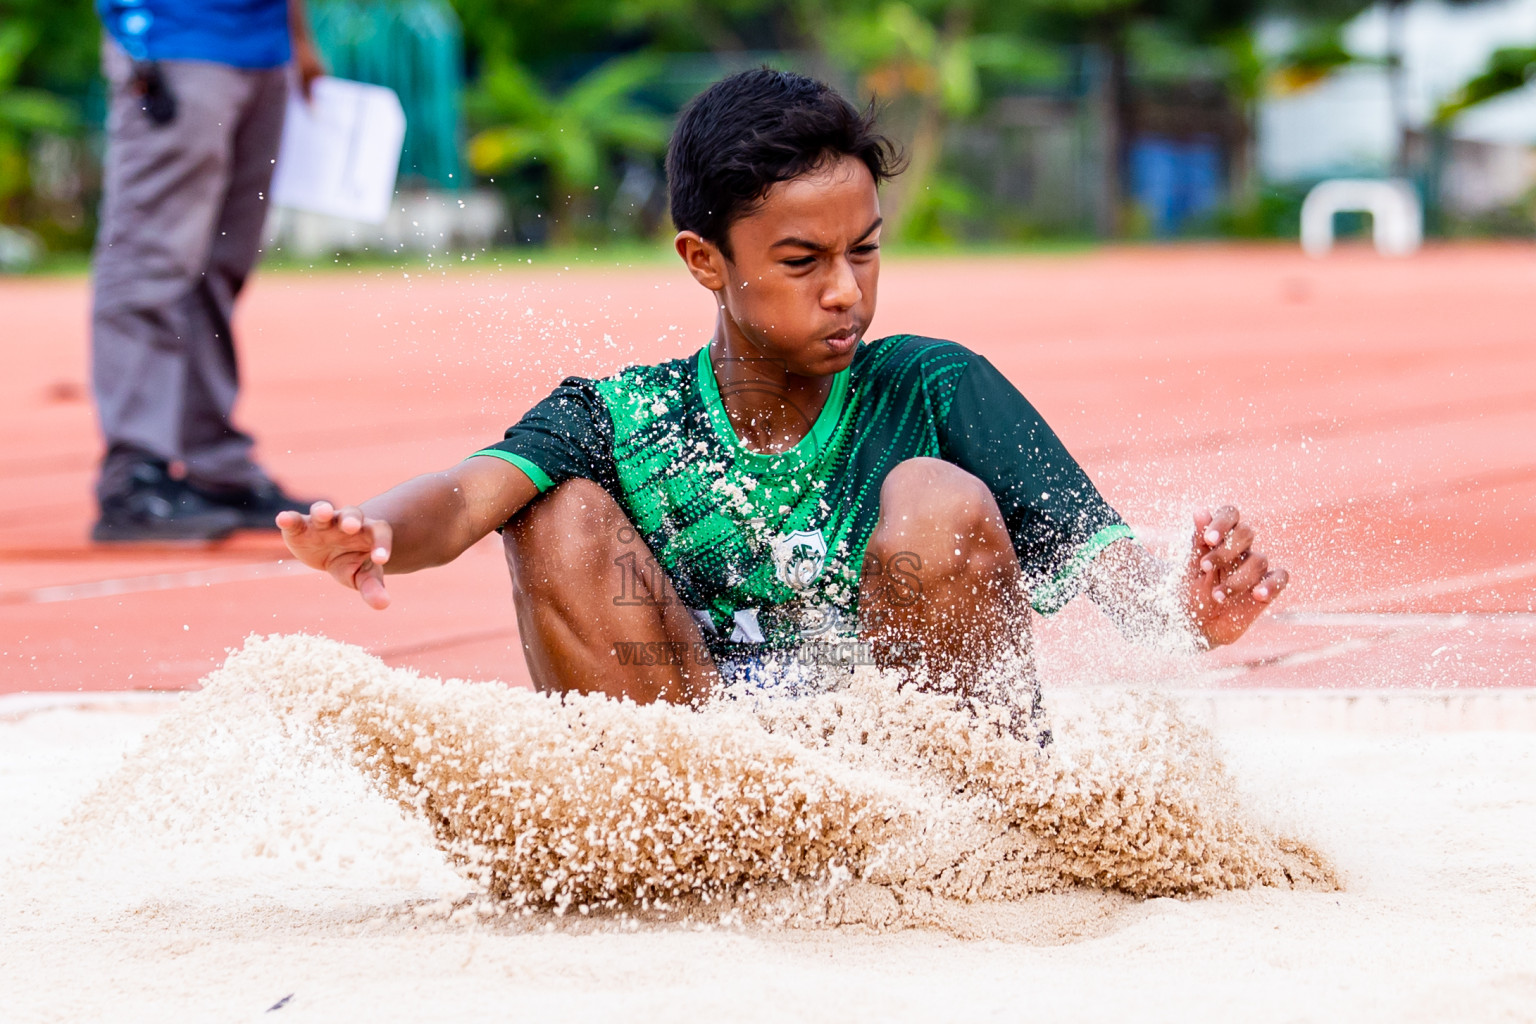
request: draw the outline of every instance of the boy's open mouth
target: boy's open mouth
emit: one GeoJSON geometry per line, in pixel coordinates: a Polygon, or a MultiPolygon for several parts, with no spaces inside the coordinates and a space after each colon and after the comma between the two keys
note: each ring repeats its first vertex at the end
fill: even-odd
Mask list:
{"type": "Polygon", "coordinates": [[[854,328],[847,328],[827,336],[825,340],[834,353],[843,354],[855,347],[861,335],[861,331],[854,328]]]}

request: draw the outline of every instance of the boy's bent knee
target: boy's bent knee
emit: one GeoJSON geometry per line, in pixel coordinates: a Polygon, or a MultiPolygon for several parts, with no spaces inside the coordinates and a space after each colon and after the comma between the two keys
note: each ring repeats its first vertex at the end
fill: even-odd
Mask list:
{"type": "Polygon", "coordinates": [[[984,482],[954,464],[931,458],[917,458],[904,461],[891,470],[882,486],[880,517],[866,549],[865,573],[899,566],[916,572],[921,579],[930,581],[969,578],[977,585],[1007,583],[1018,573],[1017,559],[996,499],[984,482]]]}
{"type": "Polygon", "coordinates": [[[905,550],[914,544],[975,538],[1005,529],[996,500],[984,482],[954,464],[931,458],[913,458],[900,463],[890,471],[881,487],[881,507],[878,526],[871,545],[894,546],[893,550],[905,550]]]}
{"type": "Polygon", "coordinates": [[[985,482],[958,466],[940,459],[921,457],[902,461],[888,473],[881,486],[881,506],[883,518],[889,510],[895,517],[937,522],[979,523],[997,514],[996,502],[985,482]]]}

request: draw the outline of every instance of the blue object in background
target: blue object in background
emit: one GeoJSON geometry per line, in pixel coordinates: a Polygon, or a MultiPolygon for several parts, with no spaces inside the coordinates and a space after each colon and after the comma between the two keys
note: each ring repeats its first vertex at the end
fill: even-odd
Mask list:
{"type": "Polygon", "coordinates": [[[1221,202],[1223,192],[1220,152],[1215,140],[1182,142],[1154,136],[1136,139],[1130,150],[1130,183],[1132,196],[1150,215],[1154,233],[1163,238],[1179,232],[1190,219],[1214,210],[1221,202]]]}
{"type": "Polygon", "coordinates": [[[201,60],[249,70],[262,70],[282,66],[291,58],[287,0],[96,0],[97,12],[110,35],[133,60],[201,60]]]}

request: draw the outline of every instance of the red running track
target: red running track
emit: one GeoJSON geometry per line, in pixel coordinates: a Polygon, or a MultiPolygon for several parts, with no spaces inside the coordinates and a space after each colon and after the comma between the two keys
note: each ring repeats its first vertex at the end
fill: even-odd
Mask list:
{"type": "MultiPolygon", "coordinates": [[[[1438,248],[1399,262],[1352,250],[1315,263],[1289,248],[1211,246],[1110,250],[1067,256],[888,261],[876,335],[904,331],[954,338],[986,354],[1037,404],[1117,507],[1154,542],[1182,537],[1190,508],[1232,499],[1260,524],[1264,549],[1291,568],[1295,582],[1277,610],[1238,645],[1200,661],[1197,678],[1221,686],[1530,686],[1536,619],[1536,334],[1529,308],[1536,286],[1536,248],[1514,244],[1438,248]]],[[[97,442],[87,391],[87,283],[82,279],[0,281],[0,638],[0,692],[190,687],[250,632],[318,631],[434,674],[526,682],[500,550],[493,537],[447,568],[392,580],[395,606],[376,614],[320,575],[296,570],[277,539],[250,534],[208,549],[95,549],[87,543],[97,442]]],[[[677,267],[325,271],[260,275],[239,312],[247,384],[241,417],[260,439],[260,456],[284,483],[304,494],[356,501],[409,475],[449,464],[491,439],[566,373],[594,374],[695,349],[711,327],[712,303],[677,267]]],[[[1043,631],[1047,676],[1190,677],[1191,666],[1134,654],[1115,641],[1090,607],[1072,607],[1043,631]]]]}

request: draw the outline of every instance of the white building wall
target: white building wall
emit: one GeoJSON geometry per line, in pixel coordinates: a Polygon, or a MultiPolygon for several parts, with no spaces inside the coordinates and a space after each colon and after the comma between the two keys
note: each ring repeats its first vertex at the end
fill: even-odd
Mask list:
{"type": "Polygon", "coordinates": [[[1358,67],[1343,69],[1321,83],[1297,93],[1265,100],[1259,108],[1256,127],[1260,174],[1270,181],[1286,181],[1352,174],[1384,174],[1390,166],[1395,146],[1386,78],[1378,68],[1358,67]]]}
{"type": "MultiPolygon", "coordinates": [[[[1256,127],[1259,171],[1271,181],[1293,181],[1345,174],[1386,174],[1396,145],[1386,70],[1380,67],[1356,66],[1343,69],[1313,87],[1292,94],[1271,96],[1261,102],[1256,127]]],[[[1536,46],[1536,0],[1492,0],[1456,7],[1437,0],[1415,0],[1405,12],[1403,27],[1405,111],[1410,127],[1425,128],[1441,102],[1465,81],[1480,72],[1495,49],[1513,46],[1536,46]]],[[[1453,127],[1453,137],[1523,151],[1536,143],[1536,88],[1536,83],[1464,114],[1453,127]]],[[[1388,23],[1385,5],[1377,4],[1350,23],[1343,34],[1346,47],[1361,57],[1384,57],[1388,51],[1388,23]]],[[[1512,168],[1530,163],[1518,152],[1491,162],[1498,165],[1500,181],[1485,188],[1463,177],[1457,191],[1466,195],[1507,194],[1513,187],[1512,168]]],[[[1288,51],[1296,35],[1292,26],[1277,20],[1260,32],[1260,47],[1272,56],[1288,51]]]]}

